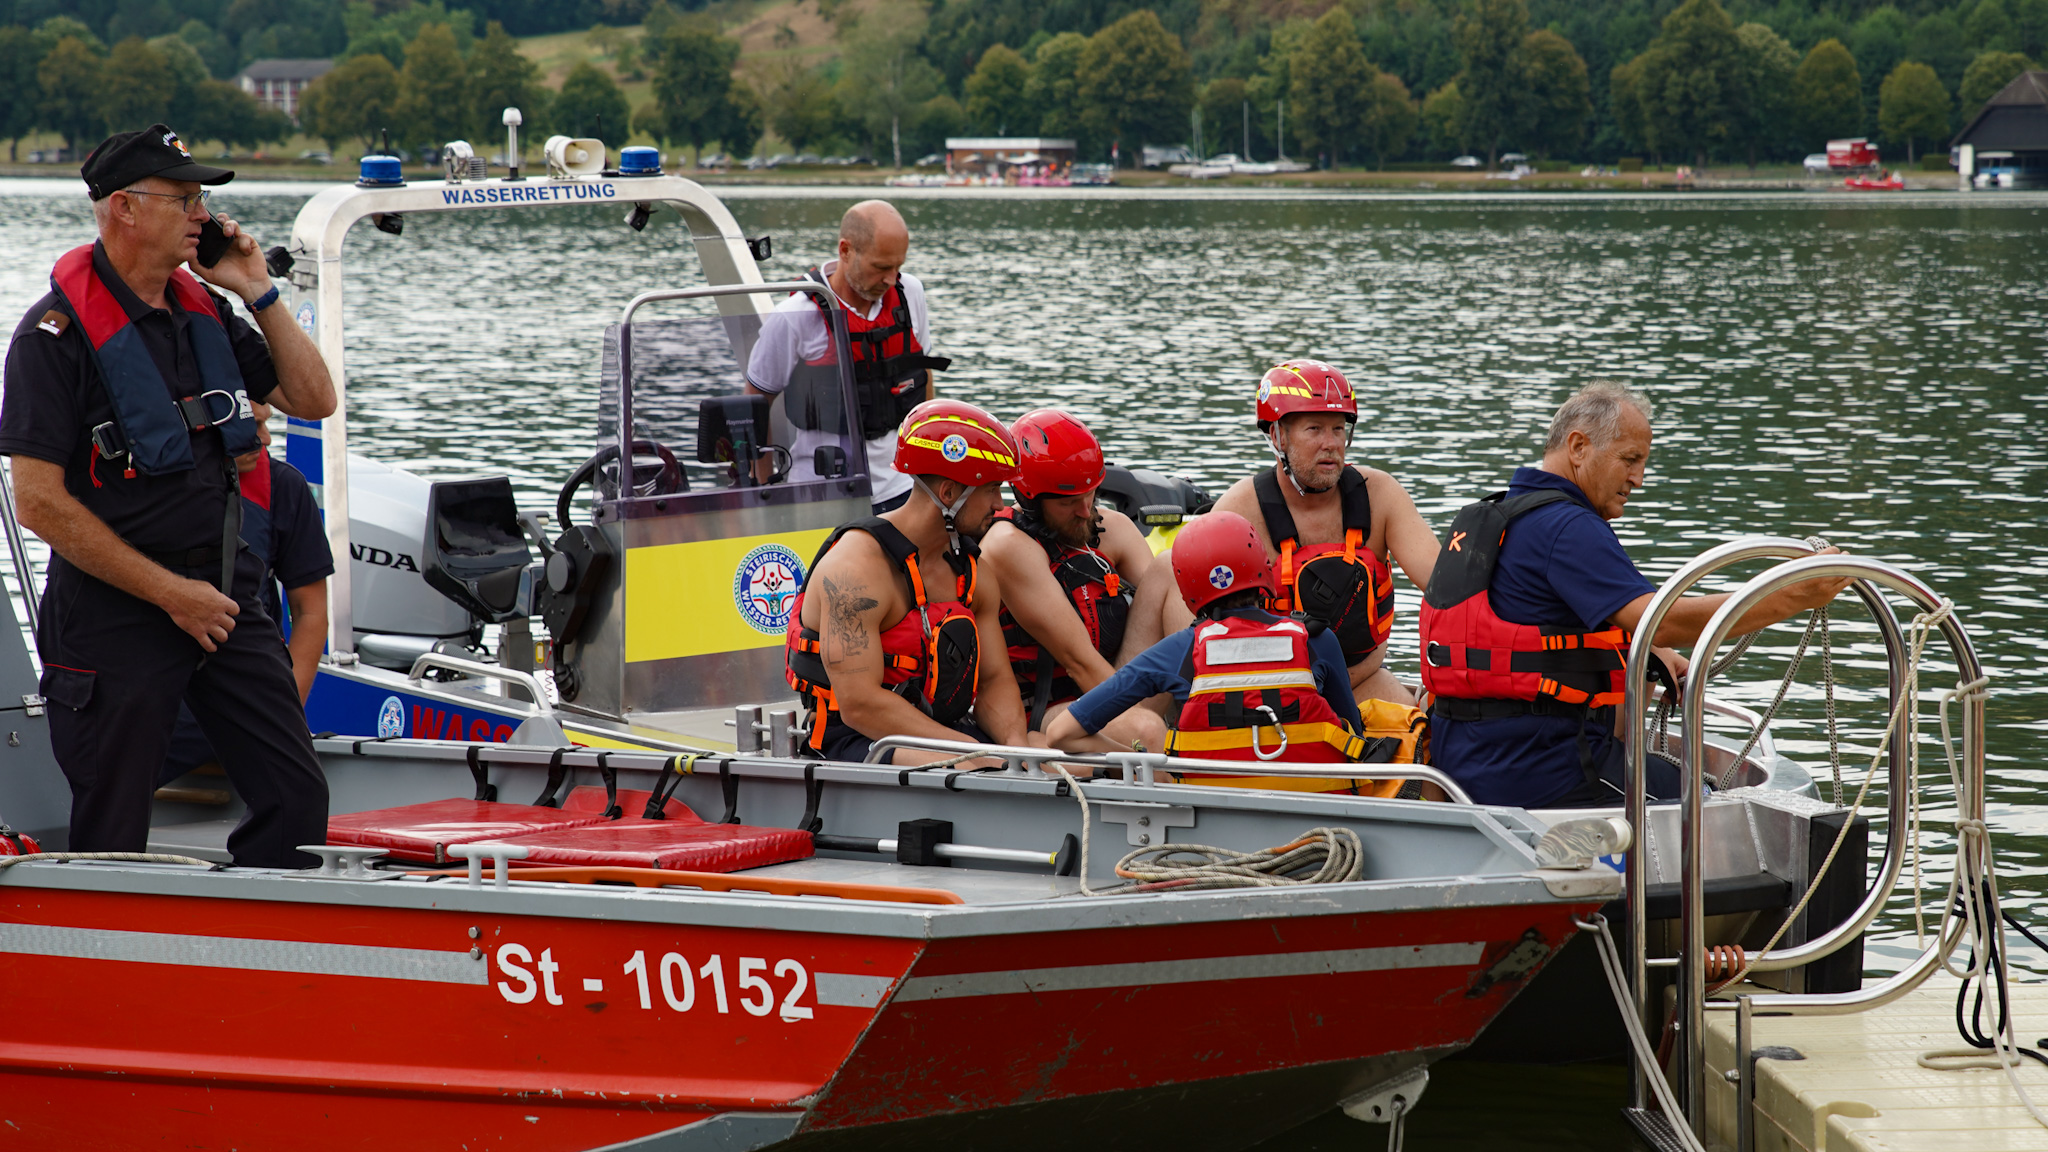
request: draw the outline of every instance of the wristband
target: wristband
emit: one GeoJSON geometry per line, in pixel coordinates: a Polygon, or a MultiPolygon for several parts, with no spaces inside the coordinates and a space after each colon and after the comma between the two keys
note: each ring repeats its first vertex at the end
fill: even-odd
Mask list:
{"type": "Polygon", "coordinates": [[[247,305],[252,315],[259,313],[276,302],[280,294],[278,287],[274,283],[266,292],[247,305]]]}

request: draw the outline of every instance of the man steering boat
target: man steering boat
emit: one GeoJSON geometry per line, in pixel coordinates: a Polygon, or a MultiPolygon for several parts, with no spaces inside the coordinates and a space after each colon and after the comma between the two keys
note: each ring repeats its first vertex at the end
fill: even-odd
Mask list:
{"type": "MultiPolygon", "coordinates": [[[[1096,495],[1105,473],[1104,453],[1091,431],[1077,417],[1053,409],[1038,409],[1022,415],[1010,428],[1019,450],[1019,471],[1010,483],[1018,503],[999,517],[982,543],[985,562],[1000,578],[1003,595],[1002,620],[1012,671],[1016,677],[1031,732],[1043,731],[1047,722],[1161,637],[1157,613],[1134,616],[1130,606],[1156,560],[1138,528],[1124,513],[1100,505],[1096,495]]],[[[1102,727],[1104,743],[1127,749],[1137,744],[1156,752],[1163,744],[1164,722],[1158,714],[1137,704],[1102,727]]]]}

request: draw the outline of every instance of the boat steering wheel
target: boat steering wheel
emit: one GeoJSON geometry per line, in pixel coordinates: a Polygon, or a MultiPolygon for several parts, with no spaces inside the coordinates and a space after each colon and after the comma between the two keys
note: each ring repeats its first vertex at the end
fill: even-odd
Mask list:
{"type": "MultiPolygon", "coordinates": [[[[660,442],[649,440],[633,440],[632,451],[635,455],[645,452],[659,457],[661,468],[646,481],[632,482],[622,468],[622,488],[629,488],[635,496],[664,496],[686,491],[687,482],[681,465],[672,451],[660,442]]],[[[556,507],[557,523],[565,527],[570,523],[570,503],[575,491],[593,479],[603,464],[620,456],[617,445],[608,445],[590,457],[571,474],[559,492],[556,507]]]]}

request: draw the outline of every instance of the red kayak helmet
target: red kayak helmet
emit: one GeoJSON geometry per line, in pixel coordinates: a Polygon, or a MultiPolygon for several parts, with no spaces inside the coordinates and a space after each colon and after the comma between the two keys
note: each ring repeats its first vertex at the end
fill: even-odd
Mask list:
{"type": "Polygon", "coordinates": [[[1344,375],[1328,363],[1311,359],[1291,359],[1267,371],[1259,383],[1256,396],[1257,427],[1263,435],[1285,415],[1302,412],[1340,412],[1351,424],[1357,422],[1357,406],[1354,393],[1344,375]]]}
{"type": "Polygon", "coordinates": [[[1037,409],[1022,415],[1010,428],[1019,450],[1019,468],[1011,486],[1020,500],[1030,501],[1044,495],[1076,495],[1092,491],[1102,483],[1105,467],[1104,455],[1096,438],[1078,418],[1056,409],[1037,409]]]}
{"type": "Polygon", "coordinates": [[[1236,513],[1211,511],[1186,523],[1177,534],[1172,545],[1172,564],[1178,588],[1188,608],[1199,616],[1204,607],[1221,596],[1259,588],[1272,595],[1275,587],[1272,562],[1250,522],[1236,513]]]}
{"type": "Polygon", "coordinates": [[[972,404],[950,399],[935,399],[922,402],[907,415],[899,428],[895,465],[896,471],[911,476],[941,476],[972,487],[1008,480],[1016,474],[1018,451],[1009,431],[990,413],[972,404]]]}

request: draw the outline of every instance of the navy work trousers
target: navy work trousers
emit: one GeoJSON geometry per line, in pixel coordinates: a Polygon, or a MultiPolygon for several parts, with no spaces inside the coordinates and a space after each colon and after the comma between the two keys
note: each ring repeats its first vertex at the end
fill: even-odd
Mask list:
{"type": "Polygon", "coordinates": [[[240,611],[228,640],[208,654],[162,610],[57,560],[52,565],[37,631],[44,668],[42,679],[55,755],[73,790],[69,844],[73,851],[145,851],[157,778],[182,700],[197,718],[248,811],[226,842],[238,866],[306,868],[318,863],[296,845],[325,843],[329,791],[313,750],[289,659],[276,624],[255,597],[254,561],[245,549],[236,582],[240,611]]]}

